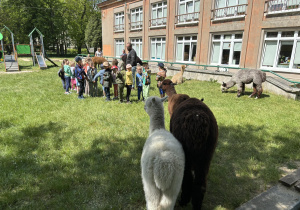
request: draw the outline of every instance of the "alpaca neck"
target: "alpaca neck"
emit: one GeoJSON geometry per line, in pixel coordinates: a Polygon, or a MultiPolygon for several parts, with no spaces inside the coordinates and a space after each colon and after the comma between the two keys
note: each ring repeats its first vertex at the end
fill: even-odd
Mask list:
{"type": "Polygon", "coordinates": [[[160,129],[165,129],[164,114],[163,112],[161,113],[150,117],[150,123],[149,134],[151,135],[155,130],[160,129]]]}
{"type": "Polygon", "coordinates": [[[226,88],[230,88],[234,86],[236,83],[232,81],[230,81],[226,83],[226,88]]]}
{"type": "Polygon", "coordinates": [[[171,88],[166,89],[166,93],[168,97],[172,97],[174,94],[178,94],[177,93],[174,87],[172,86],[169,87],[171,88]]]}

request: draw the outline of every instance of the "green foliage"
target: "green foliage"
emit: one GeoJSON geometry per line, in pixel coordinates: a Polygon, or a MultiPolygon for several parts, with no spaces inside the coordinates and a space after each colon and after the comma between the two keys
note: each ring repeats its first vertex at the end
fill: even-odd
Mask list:
{"type": "MultiPolygon", "coordinates": [[[[85,44],[85,31],[90,17],[94,16],[98,13],[94,1],[86,0],[46,0],[48,1],[40,0],[2,0],[0,3],[0,28],[4,25],[8,26],[13,32],[15,36],[15,43],[25,44],[29,44],[29,39],[28,34],[36,27],[44,34],[44,42],[46,49],[57,47],[57,52],[65,53],[64,50],[72,43],[76,45],[80,51],[82,46],[85,44]]],[[[8,32],[4,32],[4,42],[7,44],[11,43],[11,39],[8,32]]],[[[97,39],[101,41],[101,28],[99,33],[97,29],[93,35],[97,35],[97,39]]],[[[33,38],[39,37],[37,33],[34,33],[33,38]]]]}
{"type": "MultiPolygon", "coordinates": [[[[20,61],[22,70],[33,70],[33,73],[9,74],[0,73],[1,108],[0,113],[0,209],[145,209],[145,201],[141,178],[140,159],[144,143],[148,136],[149,118],[143,109],[144,104],[137,101],[137,90],[132,92],[133,105],[120,104],[116,101],[107,102],[101,97],[78,100],[74,92],[70,95],[64,95],[60,79],[57,75],[58,68],[49,68],[45,70],[32,69],[31,62],[20,61]]],[[[296,168],[300,159],[299,102],[264,92],[261,99],[249,99],[246,95],[236,99],[236,87],[226,93],[221,93],[219,84],[211,82],[202,82],[191,80],[176,86],[177,93],[188,93],[191,97],[204,98],[205,103],[211,108],[217,120],[219,128],[219,141],[212,161],[208,179],[208,187],[202,209],[233,209],[277,183],[282,174],[280,167],[296,168]]],[[[150,95],[159,95],[153,74],[150,95]]],[[[170,118],[167,109],[168,103],[165,103],[165,122],[168,130],[170,118]]],[[[0,64],[0,69],[4,71],[3,64],[0,64]]],[[[250,94],[251,90],[247,89],[245,93],[250,94]]],[[[52,58],[56,61],[62,58],[52,58]]],[[[99,85],[99,95],[102,92],[99,85]]]]}
{"type": "Polygon", "coordinates": [[[85,33],[85,40],[88,45],[95,48],[100,47],[102,43],[102,39],[101,14],[100,12],[96,12],[95,14],[90,17],[85,33]]]}

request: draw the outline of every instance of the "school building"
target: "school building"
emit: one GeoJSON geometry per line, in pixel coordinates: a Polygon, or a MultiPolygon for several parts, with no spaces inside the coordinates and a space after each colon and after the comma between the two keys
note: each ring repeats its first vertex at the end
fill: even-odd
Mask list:
{"type": "Polygon", "coordinates": [[[296,80],[300,80],[300,0],[102,0],[98,5],[102,12],[103,55],[108,56],[120,56],[127,42],[131,42],[139,57],[145,60],[191,63],[206,65],[217,65],[234,67],[264,69],[273,71],[283,76],[296,80]]]}

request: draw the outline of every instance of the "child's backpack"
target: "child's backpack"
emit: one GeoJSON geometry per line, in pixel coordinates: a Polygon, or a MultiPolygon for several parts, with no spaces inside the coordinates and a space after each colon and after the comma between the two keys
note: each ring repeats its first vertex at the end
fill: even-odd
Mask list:
{"type": "Polygon", "coordinates": [[[103,80],[106,81],[110,81],[110,73],[109,72],[105,72],[103,76],[103,80]]]}

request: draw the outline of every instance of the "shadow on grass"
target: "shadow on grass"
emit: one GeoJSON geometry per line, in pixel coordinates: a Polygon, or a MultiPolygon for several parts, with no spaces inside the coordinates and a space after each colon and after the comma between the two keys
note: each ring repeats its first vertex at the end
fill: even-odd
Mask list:
{"type": "Polygon", "coordinates": [[[299,158],[300,142],[300,132],[287,130],[276,133],[268,133],[264,126],[257,126],[248,124],[243,126],[219,126],[219,142],[211,165],[206,196],[204,203],[204,209],[213,209],[219,205],[228,209],[232,209],[236,208],[245,202],[264,191],[272,185],[276,184],[282,173],[279,169],[279,167],[291,160],[296,160],[299,158]]]}
{"type": "MultiPolygon", "coordinates": [[[[20,208],[80,208],[96,208],[100,209],[111,208],[117,208],[142,209],[141,206],[145,206],[142,184],[140,174],[140,159],[145,138],[134,136],[123,138],[113,137],[100,137],[91,141],[90,148],[84,149],[80,149],[79,153],[66,153],[66,148],[64,144],[64,140],[71,136],[74,130],[64,131],[65,125],[58,123],[50,122],[37,126],[29,126],[23,129],[20,135],[15,136],[5,140],[14,153],[0,156],[0,166],[1,170],[0,179],[1,186],[0,197],[0,209],[4,209],[9,207],[20,208]]],[[[8,127],[13,125],[6,122],[2,122],[8,127]]],[[[5,141],[0,136],[0,141],[5,141]]]]}
{"type": "MultiPolygon", "coordinates": [[[[73,144],[78,144],[79,152],[73,152],[67,151],[67,146],[63,144],[71,136],[74,130],[65,131],[66,124],[51,122],[40,125],[25,127],[20,133],[14,136],[0,137],[0,142],[5,142],[15,153],[0,155],[1,181],[0,208],[45,208],[106,209],[110,208],[117,209],[145,209],[144,195],[141,178],[140,159],[145,139],[144,137],[135,136],[119,137],[117,133],[109,136],[101,136],[91,141],[88,147],[80,148],[80,141],[86,141],[83,135],[79,142],[71,140],[73,144]]],[[[268,133],[264,126],[248,125],[239,126],[219,126],[219,142],[210,169],[207,191],[203,205],[203,209],[213,209],[220,205],[228,209],[233,209],[265,190],[269,184],[275,184],[280,176],[278,166],[291,160],[295,160],[299,157],[300,141],[300,132],[288,130],[268,133]]],[[[14,125],[6,121],[0,123],[8,128],[14,125]]]]}

